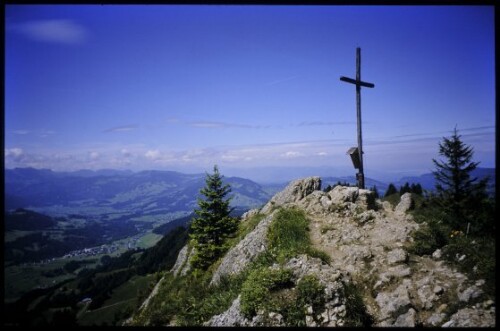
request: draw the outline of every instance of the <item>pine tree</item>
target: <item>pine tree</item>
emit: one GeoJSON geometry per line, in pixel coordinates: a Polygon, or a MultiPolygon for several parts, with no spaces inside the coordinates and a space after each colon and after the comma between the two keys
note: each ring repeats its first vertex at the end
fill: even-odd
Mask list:
{"type": "Polygon", "coordinates": [[[379,194],[378,190],[375,184],[370,190],[374,192],[374,196],[376,200],[377,199],[380,197],[379,194]]]}
{"type": "Polygon", "coordinates": [[[387,197],[393,194],[398,193],[398,192],[395,186],[391,183],[390,183],[384,195],[384,197],[387,197]]]}
{"type": "Polygon", "coordinates": [[[436,169],[433,173],[437,181],[436,188],[442,204],[450,216],[452,216],[451,225],[463,228],[465,227],[465,223],[470,221],[475,210],[481,202],[486,196],[485,190],[488,177],[478,182],[476,178],[471,178],[471,173],[477,166],[480,162],[472,162],[473,153],[473,148],[463,143],[455,127],[453,135],[449,138],[443,137],[443,141],[439,145],[439,154],[445,158],[444,162],[433,159],[436,169]]]}
{"type": "Polygon", "coordinates": [[[198,199],[199,209],[195,210],[197,217],[193,218],[190,228],[190,232],[189,236],[193,243],[195,253],[191,261],[192,267],[205,270],[223,254],[227,249],[226,244],[227,238],[231,237],[236,231],[238,226],[238,220],[230,216],[232,210],[229,206],[231,198],[225,199],[226,195],[232,190],[228,184],[223,184],[223,179],[219,172],[216,164],[211,175],[207,173],[205,181],[207,185],[199,191],[204,195],[206,199],[198,199]]]}
{"type": "Polygon", "coordinates": [[[421,186],[418,182],[417,184],[413,183],[412,184],[410,188],[410,192],[421,196],[423,195],[423,191],[421,186]]]}
{"type": "Polygon", "coordinates": [[[404,193],[411,193],[411,189],[409,184],[407,181],[404,186],[400,187],[399,193],[401,197],[404,193]]]}

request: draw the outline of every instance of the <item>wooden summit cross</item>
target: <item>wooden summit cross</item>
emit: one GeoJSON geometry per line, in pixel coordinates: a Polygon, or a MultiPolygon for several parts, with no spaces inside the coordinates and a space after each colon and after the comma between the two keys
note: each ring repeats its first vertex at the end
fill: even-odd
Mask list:
{"type": "Polygon", "coordinates": [[[356,85],[356,93],[357,115],[357,130],[358,146],[356,151],[356,148],[351,148],[348,152],[351,156],[355,169],[360,169],[356,176],[359,188],[363,189],[365,188],[364,181],[363,159],[362,140],[361,115],[361,86],[366,87],[373,88],[374,84],[362,81],[361,80],[361,49],[358,47],[356,50],[356,79],[352,79],[347,77],[341,76],[339,80],[346,82],[356,85]]]}

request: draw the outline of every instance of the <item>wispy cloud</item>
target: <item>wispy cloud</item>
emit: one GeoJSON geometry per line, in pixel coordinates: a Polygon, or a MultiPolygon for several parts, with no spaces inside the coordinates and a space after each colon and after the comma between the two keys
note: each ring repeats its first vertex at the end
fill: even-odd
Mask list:
{"type": "Polygon", "coordinates": [[[135,130],[139,128],[139,126],[137,125],[125,125],[127,126],[122,126],[114,127],[104,130],[103,132],[107,133],[118,132],[125,132],[135,130]]]}
{"type": "Polygon", "coordinates": [[[285,158],[295,158],[303,156],[303,154],[299,152],[295,151],[288,151],[280,155],[285,158]]]}
{"type": "Polygon", "coordinates": [[[65,44],[81,44],[88,38],[88,31],[81,25],[69,19],[54,19],[52,20],[42,20],[26,22],[9,26],[11,30],[17,31],[30,39],[42,42],[47,42],[65,44]]]}
{"type": "MultiPolygon", "coordinates": [[[[452,129],[447,131],[443,131],[422,133],[414,133],[384,137],[370,139],[369,137],[365,139],[367,144],[385,144],[392,145],[390,144],[413,143],[431,141],[438,141],[445,137],[450,137],[453,133],[452,129]]],[[[476,127],[466,128],[462,129],[458,128],[458,134],[464,138],[471,137],[485,137],[494,135],[494,126],[484,126],[482,127],[476,127]]]]}
{"type": "Polygon", "coordinates": [[[294,75],[296,76],[291,76],[283,79],[275,80],[265,83],[264,86],[271,86],[286,82],[291,81],[301,76],[297,75],[294,75]]]}
{"type": "Polygon", "coordinates": [[[304,121],[300,123],[295,126],[301,127],[310,126],[327,126],[346,125],[353,125],[357,123],[353,121],[338,122],[326,121],[304,121]]]}
{"type": "Polygon", "coordinates": [[[27,130],[16,130],[12,131],[14,134],[21,135],[25,135],[29,133],[31,133],[27,130]]]}
{"type": "Polygon", "coordinates": [[[253,129],[257,129],[270,128],[270,126],[268,125],[255,125],[236,123],[221,122],[213,121],[191,121],[193,122],[188,122],[188,125],[192,127],[201,128],[234,128],[253,129]]]}

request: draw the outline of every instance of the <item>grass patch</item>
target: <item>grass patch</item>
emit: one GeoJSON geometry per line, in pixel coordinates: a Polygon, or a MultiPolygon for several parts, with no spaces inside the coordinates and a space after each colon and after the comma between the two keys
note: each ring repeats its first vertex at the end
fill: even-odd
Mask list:
{"type": "Polygon", "coordinates": [[[175,277],[170,273],[166,274],[163,282],[159,289],[158,294],[152,298],[147,308],[135,315],[133,325],[144,326],[144,325],[153,326],[162,326],[170,324],[181,326],[191,326],[200,325],[214,315],[219,314],[227,310],[240,291],[244,279],[241,275],[237,276],[223,277],[217,286],[208,286],[212,275],[208,272],[199,272],[193,274],[189,274],[185,276],[175,277]]]}
{"type": "Polygon", "coordinates": [[[110,299],[106,300],[101,307],[92,311],[86,311],[79,316],[78,324],[83,325],[119,325],[124,319],[129,317],[135,308],[140,304],[151,287],[150,283],[154,279],[154,275],[153,274],[146,276],[135,276],[125,283],[113,290],[113,292],[110,299]]]}
{"type": "Polygon", "coordinates": [[[436,221],[430,220],[427,225],[421,225],[421,227],[412,234],[414,241],[408,249],[408,252],[414,254],[421,256],[424,255],[430,255],[436,250],[442,247],[447,244],[448,240],[446,234],[448,227],[436,221]]]}
{"type": "Polygon", "coordinates": [[[137,247],[142,248],[149,248],[155,246],[158,241],[160,241],[163,236],[152,232],[149,232],[143,236],[139,239],[137,243],[137,247]]]}
{"type": "Polygon", "coordinates": [[[399,193],[395,193],[381,199],[383,201],[388,201],[394,207],[395,207],[399,204],[400,200],[400,196],[399,193]]]}
{"type": "Polygon", "coordinates": [[[284,288],[290,288],[293,284],[291,270],[277,269],[261,268],[251,272],[246,280],[243,284],[241,292],[241,312],[248,318],[254,317],[260,309],[269,310],[269,306],[272,301],[270,299],[270,294],[284,288]]]}
{"type": "MultiPolygon", "coordinates": [[[[306,279],[299,290],[294,288],[291,270],[268,268],[277,262],[282,263],[300,254],[305,254],[322,259],[327,264],[330,259],[327,254],[313,248],[309,236],[308,221],[304,212],[298,209],[281,209],[275,216],[267,232],[269,248],[254,259],[244,271],[237,275],[223,277],[217,286],[209,286],[210,281],[216,264],[206,271],[196,270],[184,276],[174,277],[171,273],[166,274],[157,294],[150,302],[148,307],[134,316],[134,325],[143,325],[158,326],[162,325],[195,326],[201,325],[213,316],[226,311],[237,296],[241,293],[242,312],[247,316],[255,315],[259,309],[277,312],[283,315],[286,325],[305,326],[305,303],[314,305],[322,301],[318,296],[320,286],[310,279],[306,279]]],[[[230,242],[233,246],[253,230],[266,215],[257,214],[241,224],[237,234],[230,242]]]]}
{"type": "Polygon", "coordinates": [[[356,285],[350,282],[351,283],[344,283],[344,295],[346,299],[346,317],[345,326],[350,327],[371,327],[373,323],[373,319],[368,313],[362,297],[362,293],[356,286],[356,285]]]}
{"type": "Polygon", "coordinates": [[[230,238],[227,243],[229,247],[233,247],[234,246],[238,243],[248,234],[256,228],[256,227],[260,222],[266,215],[262,214],[257,214],[244,221],[239,223],[238,230],[234,238],[230,238]]]}
{"type": "Polygon", "coordinates": [[[496,293],[496,284],[495,271],[496,267],[495,252],[495,242],[488,238],[466,237],[462,235],[451,239],[448,245],[443,248],[443,254],[445,259],[458,270],[466,274],[471,278],[475,280],[482,279],[486,280],[483,288],[484,292],[489,295],[496,293]],[[456,256],[466,255],[462,261],[458,262],[456,256]]]}

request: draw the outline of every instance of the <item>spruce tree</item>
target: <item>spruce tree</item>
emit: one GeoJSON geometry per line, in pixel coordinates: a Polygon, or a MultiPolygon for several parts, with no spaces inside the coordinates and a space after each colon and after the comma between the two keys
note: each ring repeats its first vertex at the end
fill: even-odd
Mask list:
{"type": "Polygon", "coordinates": [[[443,141],[439,145],[439,155],[444,156],[444,161],[433,160],[437,170],[433,172],[437,182],[436,187],[441,203],[451,218],[449,222],[454,226],[465,229],[465,223],[470,221],[482,200],[486,197],[485,189],[488,178],[482,180],[477,183],[477,178],[471,178],[471,173],[477,166],[480,162],[472,162],[473,153],[473,148],[463,143],[455,127],[453,135],[449,138],[443,137],[443,141]]]}
{"type": "Polygon", "coordinates": [[[400,187],[399,193],[400,195],[401,196],[406,193],[411,193],[411,189],[409,184],[407,181],[404,186],[400,187]]]}
{"type": "Polygon", "coordinates": [[[207,174],[205,179],[206,185],[199,192],[205,196],[205,199],[198,199],[199,209],[195,210],[197,217],[193,218],[190,227],[190,232],[189,236],[192,241],[195,253],[190,262],[194,268],[205,270],[223,254],[227,249],[226,244],[227,238],[231,237],[236,231],[238,226],[238,220],[230,216],[232,210],[229,206],[231,198],[226,198],[227,194],[231,191],[229,184],[223,184],[223,176],[220,175],[217,165],[214,165],[213,174],[207,174]]]}
{"type": "Polygon", "coordinates": [[[398,193],[398,192],[395,186],[391,183],[390,183],[384,195],[384,197],[387,197],[393,194],[398,193]]]}
{"type": "Polygon", "coordinates": [[[421,196],[423,195],[423,191],[421,186],[418,182],[417,184],[413,183],[411,185],[410,192],[421,196]]]}

